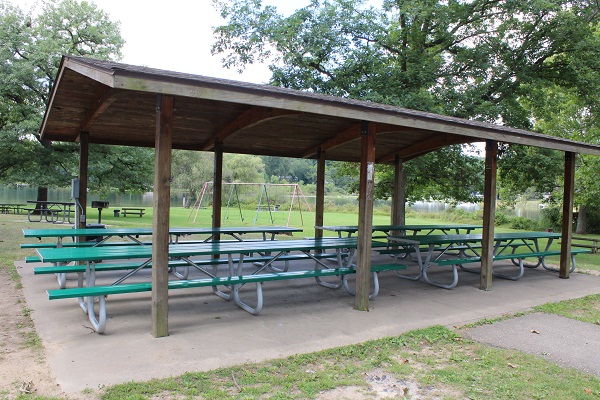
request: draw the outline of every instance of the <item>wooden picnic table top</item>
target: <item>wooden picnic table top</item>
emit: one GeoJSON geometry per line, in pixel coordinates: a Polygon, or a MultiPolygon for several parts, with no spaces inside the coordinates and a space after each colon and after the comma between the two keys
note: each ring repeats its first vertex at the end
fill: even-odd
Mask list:
{"type": "MultiPolygon", "coordinates": [[[[412,224],[408,225],[372,225],[372,231],[399,231],[408,230],[412,231],[429,230],[444,230],[463,229],[470,230],[482,228],[482,225],[460,224],[433,224],[427,225],[412,224]]],[[[345,226],[315,226],[316,229],[329,230],[329,231],[354,233],[358,231],[358,225],[347,225],[345,226]]]]}
{"type": "MultiPolygon", "coordinates": [[[[204,256],[238,254],[254,252],[310,251],[316,249],[333,249],[356,248],[358,241],[356,237],[350,238],[300,239],[296,240],[276,241],[232,242],[211,242],[191,244],[173,244],[169,246],[169,257],[181,257],[204,256]]],[[[152,246],[104,246],[100,247],[73,248],[71,247],[36,249],[42,262],[60,262],[129,259],[137,258],[148,259],[152,258],[152,246]]],[[[388,242],[373,242],[373,247],[386,247],[388,242]]]]}
{"type": "MultiPolygon", "coordinates": [[[[79,229],[23,229],[24,237],[35,237],[39,238],[44,237],[52,237],[56,238],[63,237],[90,236],[123,236],[152,235],[152,228],[91,228],[87,229],[81,228],[79,229]]],[[[211,235],[222,234],[233,234],[271,233],[290,234],[296,232],[302,232],[301,228],[286,227],[280,226],[265,226],[263,227],[226,227],[214,228],[210,227],[190,228],[169,228],[169,234],[176,235],[209,234],[211,235]]]]}
{"type": "MultiPolygon", "coordinates": [[[[482,240],[482,234],[450,234],[446,235],[425,235],[403,236],[389,236],[388,239],[392,241],[411,243],[428,244],[437,244],[479,242],[482,240]]],[[[561,237],[561,233],[545,232],[531,232],[526,232],[494,233],[494,241],[526,240],[547,239],[556,239],[561,237]]]]}

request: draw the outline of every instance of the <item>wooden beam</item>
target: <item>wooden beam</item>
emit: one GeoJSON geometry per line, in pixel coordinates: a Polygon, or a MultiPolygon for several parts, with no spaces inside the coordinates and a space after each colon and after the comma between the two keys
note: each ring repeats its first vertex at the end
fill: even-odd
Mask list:
{"type": "MultiPolygon", "coordinates": [[[[222,194],[223,182],[223,147],[221,142],[216,142],[214,148],[214,160],[213,193],[212,218],[212,227],[216,228],[221,227],[222,194]]],[[[220,240],[220,236],[216,235],[215,240],[220,240]]]]}
{"type": "Polygon", "coordinates": [[[88,181],[89,149],[89,132],[81,132],[79,136],[80,137],[79,144],[79,169],[78,173],[79,177],[79,202],[82,209],[76,208],[76,213],[79,213],[79,217],[75,219],[78,221],[78,228],[86,228],[87,221],[86,217],[87,213],[87,197],[88,181]]]}
{"type": "MultiPolygon", "coordinates": [[[[317,153],[317,174],[316,183],[315,226],[323,226],[324,222],[324,210],[325,188],[325,172],[326,156],[326,152],[320,149],[317,153]]],[[[315,229],[315,237],[319,238],[323,237],[323,229],[315,229]]]]}
{"type": "Polygon", "coordinates": [[[170,193],[172,145],[174,98],[170,96],[157,95],[156,114],[156,125],[155,148],[153,228],[152,239],[152,335],[156,337],[163,337],[168,335],[168,277],[169,243],[170,193]]]}
{"type": "Polygon", "coordinates": [[[496,205],[497,156],[498,156],[498,142],[491,140],[486,140],[485,168],[484,199],[482,243],[480,285],[480,289],[488,291],[492,289],[492,276],[494,245],[494,221],[496,205]]]}
{"type": "Polygon", "coordinates": [[[226,125],[212,138],[205,142],[200,149],[203,151],[208,151],[213,149],[215,143],[218,142],[222,143],[243,129],[251,127],[272,119],[285,116],[302,114],[301,112],[270,108],[260,107],[251,107],[226,125]]]}
{"type": "Polygon", "coordinates": [[[559,270],[559,278],[568,279],[570,274],[570,260],[573,223],[574,189],[575,170],[576,158],[576,153],[569,152],[565,152],[564,188],[563,197],[562,233],[561,244],[561,252],[559,270]]]}
{"type": "Polygon", "coordinates": [[[338,134],[332,138],[328,139],[312,149],[306,152],[301,156],[304,158],[308,158],[314,156],[319,150],[324,151],[330,150],[334,148],[342,145],[346,143],[360,138],[361,134],[361,124],[355,124],[341,133],[338,134]]]}
{"type": "Polygon", "coordinates": [[[373,203],[374,193],[375,140],[375,124],[364,121],[361,125],[361,154],[359,200],[358,239],[356,260],[357,264],[356,273],[356,290],[354,308],[361,311],[368,311],[369,307],[370,278],[371,260],[373,203]]]}
{"type": "Polygon", "coordinates": [[[84,131],[89,132],[94,122],[117,100],[117,95],[115,91],[109,87],[105,86],[101,86],[96,94],[96,98],[94,102],[91,106],[81,124],[81,130],[84,131]]]}
{"type": "Polygon", "coordinates": [[[463,136],[448,134],[445,133],[434,136],[410,146],[400,149],[395,149],[384,154],[377,159],[377,163],[389,163],[397,156],[406,161],[410,160],[425,154],[450,145],[476,142],[472,138],[463,136]]]}
{"type": "Polygon", "coordinates": [[[392,198],[391,223],[393,225],[405,225],[405,205],[406,197],[405,193],[406,185],[406,178],[403,167],[403,161],[400,157],[396,156],[394,162],[394,177],[392,198]]]}
{"type": "MultiPolygon", "coordinates": [[[[315,155],[319,149],[326,151],[342,145],[354,140],[359,139],[361,126],[360,123],[352,126],[343,132],[330,139],[325,141],[306,152],[302,156],[302,158],[309,158],[315,155]]],[[[376,124],[376,134],[387,132],[397,131],[399,127],[387,124],[376,124]]]]}

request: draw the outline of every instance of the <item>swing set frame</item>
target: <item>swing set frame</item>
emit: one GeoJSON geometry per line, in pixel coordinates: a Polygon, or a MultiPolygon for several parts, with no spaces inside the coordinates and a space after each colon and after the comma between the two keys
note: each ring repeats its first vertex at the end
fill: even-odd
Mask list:
{"type": "MultiPolygon", "coordinates": [[[[261,186],[261,191],[253,222],[255,226],[260,212],[265,210],[269,212],[269,218],[274,225],[273,211],[278,211],[278,204],[272,207],[267,188],[272,187],[287,187],[291,188],[291,198],[286,225],[289,226],[291,215],[295,201],[297,201],[302,227],[304,224],[301,199],[314,219],[314,214],[311,207],[298,184],[284,184],[262,183],[222,182],[223,186],[230,186],[229,194],[226,209],[223,218],[223,222],[229,218],[229,210],[233,199],[237,200],[237,206],[242,223],[244,219],[239,198],[238,186],[261,186]],[[264,198],[266,201],[266,206],[262,205],[264,198]]],[[[209,189],[212,188],[213,182],[209,181],[204,183],[199,195],[188,217],[188,221],[195,212],[193,222],[195,223],[204,198],[205,196],[209,196],[212,203],[213,191],[209,189]]]]}

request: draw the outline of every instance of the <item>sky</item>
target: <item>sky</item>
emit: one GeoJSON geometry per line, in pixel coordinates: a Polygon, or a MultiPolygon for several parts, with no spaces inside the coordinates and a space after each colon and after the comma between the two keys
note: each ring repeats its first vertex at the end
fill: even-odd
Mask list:
{"type": "MultiPolygon", "coordinates": [[[[243,74],[239,74],[236,69],[225,69],[221,64],[222,55],[211,56],[210,50],[213,40],[212,27],[220,25],[224,22],[212,5],[212,0],[171,0],[167,2],[161,2],[154,0],[91,0],[101,9],[108,13],[111,21],[120,21],[121,35],[126,42],[122,50],[123,58],[121,62],[131,64],[213,77],[231,79],[255,83],[267,83],[270,77],[270,72],[265,64],[250,66],[243,74]]],[[[262,3],[276,5],[280,13],[287,14],[308,4],[309,0],[267,0],[262,3]]],[[[35,2],[31,0],[9,0],[26,11],[35,2]]]]}

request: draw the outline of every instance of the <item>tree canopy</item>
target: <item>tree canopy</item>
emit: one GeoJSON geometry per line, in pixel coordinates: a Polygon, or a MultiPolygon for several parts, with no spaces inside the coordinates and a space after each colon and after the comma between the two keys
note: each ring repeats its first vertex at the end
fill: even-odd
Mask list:
{"type": "MultiPolygon", "coordinates": [[[[52,186],[66,186],[72,177],[77,176],[78,166],[78,148],[75,144],[42,142],[39,132],[41,123],[58,70],[62,55],[90,56],[101,59],[120,59],[124,41],[120,35],[119,24],[111,21],[106,13],[88,1],[63,0],[42,2],[37,11],[32,10],[26,11],[5,1],[0,2],[0,151],[4,155],[0,161],[0,180],[7,183],[21,182],[43,187],[52,186]]],[[[152,173],[151,150],[93,145],[90,152],[90,189],[95,190],[106,190],[110,188],[139,191],[149,190],[152,183],[152,173]]]]}
{"type": "MultiPolygon", "coordinates": [[[[596,115],[600,85],[600,44],[598,3],[584,0],[534,0],[528,1],[494,0],[441,1],[435,0],[384,0],[379,8],[362,0],[312,0],[309,5],[287,16],[278,13],[276,7],[263,5],[260,0],[235,0],[217,3],[226,24],[214,28],[213,54],[222,54],[224,66],[243,69],[247,64],[267,61],[272,72],[270,83],[274,85],[396,105],[408,108],[497,123],[590,141],[599,141],[597,136],[554,131],[540,122],[542,117],[552,125],[560,113],[560,103],[547,103],[544,91],[553,90],[555,94],[568,93],[579,106],[579,112],[596,115]]],[[[462,156],[466,167],[472,162],[459,145],[441,150],[446,155],[429,154],[409,162],[412,172],[408,177],[408,185],[413,197],[429,195],[465,200],[464,194],[473,192],[471,175],[457,175],[451,185],[440,185],[433,177],[448,176],[447,171],[462,156]],[[470,186],[457,194],[456,185],[470,186]],[[425,186],[428,190],[414,191],[425,186]]],[[[531,181],[523,169],[522,173],[509,179],[531,181]]],[[[508,163],[517,150],[505,150],[508,163]]]]}

